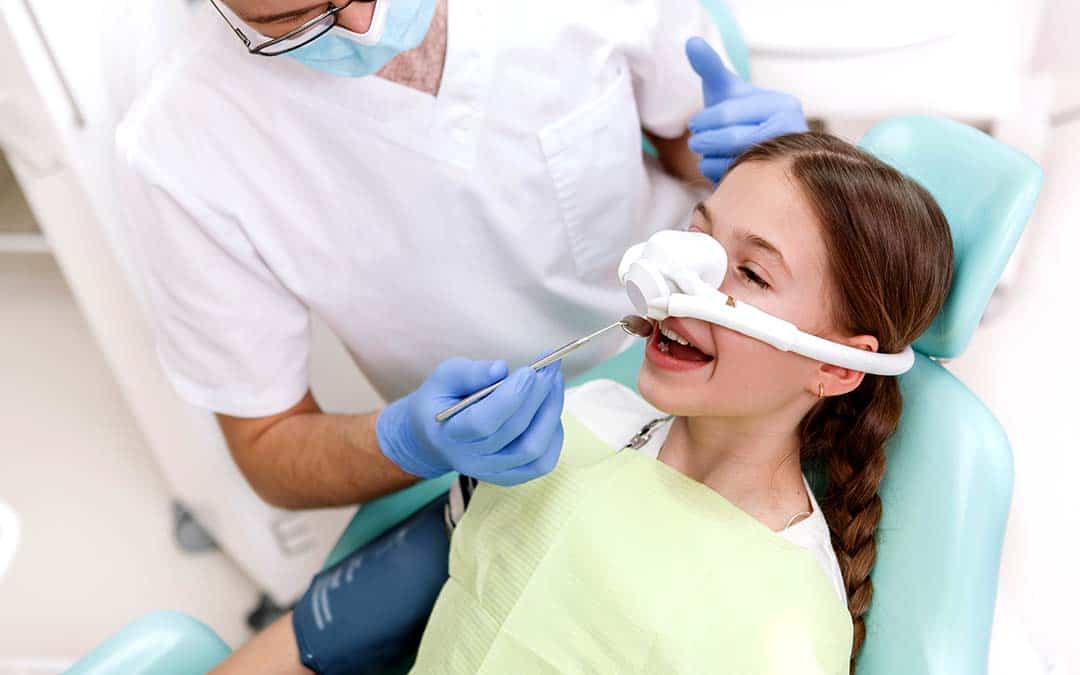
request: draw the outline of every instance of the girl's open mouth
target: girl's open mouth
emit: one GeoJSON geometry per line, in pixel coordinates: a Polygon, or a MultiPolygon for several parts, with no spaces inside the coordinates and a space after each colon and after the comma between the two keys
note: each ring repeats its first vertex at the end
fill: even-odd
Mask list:
{"type": "Polygon", "coordinates": [[[687,370],[700,367],[712,361],[715,357],[705,353],[689,342],[687,338],[679,333],[670,326],[658,323],[648,342],[646,350],[646,357],[650,362],[659,367],[670,370],[687,370]]]}

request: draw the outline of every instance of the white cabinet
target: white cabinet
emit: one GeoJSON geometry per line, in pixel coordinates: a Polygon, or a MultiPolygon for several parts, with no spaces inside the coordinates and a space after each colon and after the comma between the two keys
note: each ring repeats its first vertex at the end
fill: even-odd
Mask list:
{"type": "Polygon", "coordinates": [[[27,0],[0,0],[0,141],[24,196],[90,325],[151,449],[177,498],[189,508],[235,561],[281,605],[297,599],[349,520],[354,508],[290,514],[267,506],[251,491],[232,461],[212,415],[187,405],[177,397],[158,366],[149,324],[127,264],[121,233],[126,210],[113,150],[114,130],[136,87],[168,45],[167,37],[182,39],[187,7],[183,2],[115,0],[82,3],[27,0]]]}
{"type": "Polygon", "coordinates": [[[4,153],[4,142],[0,138],[0,253],[42,253],[48,250],[47,245],[4,153]]]}

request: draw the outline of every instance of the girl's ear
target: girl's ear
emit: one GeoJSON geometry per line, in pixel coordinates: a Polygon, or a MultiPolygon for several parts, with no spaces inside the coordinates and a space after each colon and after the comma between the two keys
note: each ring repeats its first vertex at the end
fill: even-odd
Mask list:
{"type": "MultiPolygon", "coordinates": [[[[865,376],[863,372],[829,364],[821,363],[816,374],[818,379],[810,389],[815,396],[836,396],[846,394],[857,388],[865,376]]],[[[878,340],[872,335],[860,335],[843,340],[849,346],[874,352],[878,351],[878,340]]]]}

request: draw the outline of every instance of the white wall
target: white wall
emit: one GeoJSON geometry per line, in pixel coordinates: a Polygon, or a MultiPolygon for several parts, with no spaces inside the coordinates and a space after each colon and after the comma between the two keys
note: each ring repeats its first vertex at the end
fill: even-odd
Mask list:
{"type": "Polygon", "coordinates": [[[1034,67],[1039,70],[1080,73],[1080,41],[1078,41],[1078,30],[1080,30],[1080,3],[1075,0],[1045,0],[1043,20],[1035,52],[1034,67]]]}

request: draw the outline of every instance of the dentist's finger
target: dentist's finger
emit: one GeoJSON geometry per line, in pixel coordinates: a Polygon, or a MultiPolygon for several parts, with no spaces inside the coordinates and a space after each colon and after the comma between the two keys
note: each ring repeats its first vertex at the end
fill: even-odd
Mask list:
{"type": "Polygon", "coordinates": [[[761,134],[759,125],[740,125],[699,132],[692,135],[688,142],[689,149],[702,156],[736,156],[756,142],[761,134]]]}
{"type": "Polygon", "coordinates": [[[691,131],[700,131],[744,124],[758,124],[766,121],[778,114],[788,112],[801,112],[801,105],[795,97],[783,96],[770,92],[761,91],[746,96],[728,99],[708,107],[697,113],[690,119],[688,126],[691,131]]]}
{"type": "Polygon", "coordinates": [[[430,378],[430,382],[438,387],[437,394],[451,398],[460,398],[482,389],[507,376],[507,364],[502,361],[473,361],[459,356],[442,362],[436,369],[430,378]]]}
{"type": "Polygon", "coordinates": [[[699,164],[699,168],[702,174],[711,180],[715,183],[721,182],[735,158],[724,156],[713,156],[711,157],[705,157],[699,164]]]}
{"type": "Polygon", "coordinates": [[[477,448],[481,454],[493,454],[501,452],[515,441],[518,437],[528,433],[528,429],[549,405],[552,393],[562,388],[562,379],[558,364],[554,364],[541,370],[538,375],[535,395],[539,395],[539,400],[534,404],[535,399],[530,400],[527,404],[523,404],[509,417],[498,431],[490,436],[487,442],[477,448]]]}
{"type": "Polygon", "coordinates": [[[561,420],[564,402],[564,388],[560,380],[557,386],[553,386],[545,400],[525,430],[497,452],[477,457],[473,460],[483,474],[488,477],[533,463],[549,452],[553,436],[561,429],[561,420]]]}
{"type": "Polygon", "coordinates": [[[727,68],[720,56],[705,40],[699,37],[692,37],[686,44],[686,53],[692,67],[701,78],[706,107],[712,106],[730,97],[744,93],[749,85],[727,68]]]}
{"type": "Polygon", "coordinates": [[[444,423],[444,432],[450,440],[462,442],[473,442],[485,448],[489,442],[496,443],[498,433],[506,423],[516,415],[524,411],[531,416],[543,401],[551,384],[527,366],[514,371],[489,395],[466,408],[444,423]]]}
{"type": "Polygon", "coordinates": [[[507,487],[517,485],[545,476],[555,469],[561,454],[564,443],[564,432],[561,421],[555,432],[549,440],[544,454],[534,461],[530,463],[492,476],[488,482],[507,487]]]}

